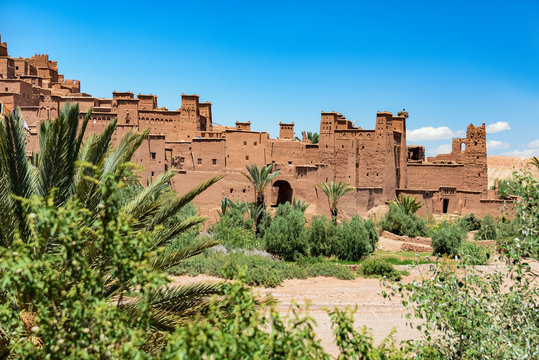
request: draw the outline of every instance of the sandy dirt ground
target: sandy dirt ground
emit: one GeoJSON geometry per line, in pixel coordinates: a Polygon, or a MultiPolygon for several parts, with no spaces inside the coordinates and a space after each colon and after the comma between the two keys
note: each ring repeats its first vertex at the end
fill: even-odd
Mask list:
{"type": "MultiPolygon", "coordinates": [[[[393,327],[396,331],[394,337],[398,344],[402,340],[421,338],[421,334],[415,327],[411,327],[405,317],[407,310],[402,306],[400,297],[384,298],[381,293],[383,289],[379,279],[372,279],[358,278],[354,280],[342,280],[324,277],[317,277],[304,280],[293,279],[285,280],[281,286],[274,288],[253,288],[254,292],[263,296],[270,295],[277,300],[277,310],[283,315],[288,315],[292,304],[309,305],[309,314],[317,323],[316,331],[326,351],[334,355],[338,352],[333,342],[333,335],[330,318],[325,309],[342,308],[346,307],[357,308],[354,318],[357,328],[364,326],[370,329],[376,344],[382,342],[388,335],[393,327]]],[[[426,264],[417,266],[412,269],[408,266],[398,266],[396,268],[409,270],[410,276],[403,276],[403,283],[408,283],[414,280],[429,276],[430,265],[426,264]]],[[[200,275],[196,277],[173,277],[174,284],[184,284],[196,281],[224,281],[217,278],[204,275],[200,275]]],[[[381,238],[379,244],[379,249],[387,251],[399,251],[402,242],[381,238]]],[[[508,269],[504,263],[497,261],[490,265],[475,267],[481,272],[488,273],[500,271],[504,272],[508,269]]],[[[535,262],[530,264],[535,273],[539,273],[539,263],[535,262]]]]}

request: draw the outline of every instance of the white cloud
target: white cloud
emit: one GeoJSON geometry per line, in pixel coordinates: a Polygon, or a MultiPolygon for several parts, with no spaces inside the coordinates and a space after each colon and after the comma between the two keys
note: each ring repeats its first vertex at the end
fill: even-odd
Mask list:
{"type": "Polygon", "coordinates": [[[497,122],[492,124],[490,124],[486,125],[486,132],[490,134],[491,133],[496,133],[504,131],[510,130],[511,128],[508,122],[500,121],[497,122]]]}
{"type": "Polygon", "coordinates": [[[538,139],[531,141],[528,145],[529,148],[539,148],[539,139],[538,139]]]}
{"type": "Polygon", "coordinates": [[[431,127],[424,127],[417,129],[412,130],[408,130],[406,135],[407,137],[407,141],[414,141],[437,140],[443,140],[450,139],[454,134],[452,130],[448,127],[438,127],[437,128],[431,127]]]}
{"type": "Polygon", "coordinates": [[[508,152],[503,153],[501,154],[507,156],[526,157],[530,157],[535,156],[539,157],[539,148],[531,148],[533,149],[515,150],[508,152]]]}
{"type": "Polygon", "coordinates": [[[431,156],[434,156],[440,154],[446,154],[450,153],[452,149],[452,145],[448,144],[442,144],[430,151],[428,151],[431,156]]]}
{"type": "Polygon", "coordinates": [[[488,140],[487,143],[487,148],[488,150],[507,149],[511,146],[510,145],[501,141],[493,140],[488,140]]]}

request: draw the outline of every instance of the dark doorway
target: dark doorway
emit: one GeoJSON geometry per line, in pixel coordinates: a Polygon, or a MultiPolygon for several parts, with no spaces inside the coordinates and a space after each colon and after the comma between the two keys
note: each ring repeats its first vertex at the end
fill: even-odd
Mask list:
{"type": "Polygon", "coordinates": [[[448,211],[449,199],[443,199],[443,213],[446,214],[447,214],[448,211]]]}
{"type": "Polygon", "coordinates": [[[287,181],[281,180],[277,180],[273,185],[273,189],[274,198],[273,205],[278,206],[279,204],[283,204],[287,202],[292,202],[293,191],[290,185],[287,181]]]}

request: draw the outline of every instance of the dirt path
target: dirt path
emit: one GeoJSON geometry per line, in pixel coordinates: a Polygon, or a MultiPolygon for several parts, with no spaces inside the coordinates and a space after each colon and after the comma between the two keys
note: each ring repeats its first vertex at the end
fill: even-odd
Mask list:
{"type": "MultiPolygon", "coordinates": [[[[401,303],[401,297],[396,297],[389,300],[381,295],[382,288],[379,279],[370,279],[358,278],[354,280],[341,280],[324,277],[317,277],[304,280],[286,280],[283,285],[276,288],[259,288],[255,290],[263,294],[271,294],[278,302],[277,309],[281,314],[286,315],[293,301],[299,304],[309,303],[309,315],[315,319],[317,323],[316,331],[321,340],[323,345],[330,353],[335,354],[337,349],[333,343],[333,335],[330,318],[325,309],[331,309],[335,307],[343,308],[348,307],[357,308],[354,318],[357,328],[365,326],[370,329],[377,345],[387,337],[392,328],[396,329],[395,338],[397,342],[408,339],[418,338],[420,333],[406,324],[405,310],[401,303]]],[[[418,272],[402,280],[407,282],[417,277],[418,272]]]]}
{"type": "MultiPolygon", "coordinates": [[[[302,305],[309,303],[309,315],[317,321],[316,331],[328,353],[335,354],[337,350],[333,343],[333,336],[330,319],[325,309],[331,309],[336,306],[340,308],[351,307],[358,307],[354,317],[357,327],[366,326],[371,329],[376,345],[388,336],[394,326],[396,330],[395,338],[398,343],[402,340],[420,337],[420,333],[406,324],[405,310],[399,297],[388,300],[381,295],[382,288],[378,279],[370,279],[358,278],[354,280],[342,280],[324,277],[317,277],[304,280],[293,279],[284,281],[282,286],[274,288],[255,288],[254,292],[263,295],[270,294],[278,301],[277,310],[283,315],[287,315],[293,302],[302,305]]],[[[194,281],[221,280],[213,277],[200,275],[196,277],[174,277],[174,284],[186,284],[194,281]]],[[[426,268],[420,266],[412,271],[411,275],[405,277],[403,281],[408,282],[420,276],[420,270],[425,271],[426,268]]]]}

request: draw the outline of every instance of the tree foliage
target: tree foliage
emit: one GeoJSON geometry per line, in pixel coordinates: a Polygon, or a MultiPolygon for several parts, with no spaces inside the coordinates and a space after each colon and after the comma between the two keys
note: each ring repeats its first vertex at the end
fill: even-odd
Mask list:
{"type": "Polygon", "coordinates": [[[392,203],[393,204],[401,209],[405,214],[410,216],[410,215],[414,214],[423,206],[419,200],[414,197],[410,196],[401,195],[395,199],[392,203]]]}
{"type": "MultiPolygon", "coordinates": [[[[73,244],[85,259],[85,265],[97,270],[99,284],[109,302],[119,298],[118,307],[127,314],[136,317],[138,307],[147,302],[157,316],[151,317],[150,331],[155,341],[191,316],[207,296],[221,291],[218,285],[197,284],[193,286],[165,288],[153,293],[143,293],[127,272],[132,263],[128,262],[128,257],[143,253],[145,262],[157,271],[166,271],[188,257],[198,254],[218,242],[205,239],[175,251],[163,252],[159,250],[190,228],[204,222],[204,217],[194,215],[174,224],[166,223],[200,193],[220,179],[220,176],[212,178],[181,196],[177,195],[168,185],[176,170],[167,171],[146,187],[123,193],[132,194],[130,198],[110,202],[118,192],[111,184],[131,183],[134,177],[130,166],[126,165],[147,135],[147,131],[141,134],[127,133],[115,149],[110,147],[117,121],[111,121],[101,134],[89,136],[83,141],[89,115],[84,119],[80,128],[78,106],[68,104],[61,109],[58,119],[42,122],[40,136],[40,152],[28,159],[20,113],[5,115],[0,127],[0,212],[5,220],[0,223],[0,246],[3,252],[12,253],[23,246],[26,251],[39,245],[30,256],[36,264],[45,261],[60,266],[62,261],[51,262],[50,257],[54,257],[61,248],[54,234],[35,234],[35,225],[32,219],[39,211],[30,207],[26,201],[34,197],[47,197],[59,210],[74,202],[84,213],[76,225],[86,231],[84,238],[78,235],[77,241],[85,240],[83,244],[73,244]],[[105,227],[98,225],[106,221],[116,223],[119,218],[128,218],[132,236],[151,233],[151,241],[141,243],[139,248],[129,246],[130,238],[113,234],[114,226],[105,227]],[[135,292],[137,288],[140,294],[127,303],[123,294],[135,292]],[[115,235],[123,239],[121,243],[111,242],[115,235]],[[125,262],[118,265],[121,250],[125,262]],[[114,270],[114,266],[125,266],[124,270],[114,270]]],[[[35,317],[31,298],[23,292],[20,297],[27,305],[31,317],[35,317]]],[[[52,292],[51,296],[62,296],[62,292],[52,292]]],[[[62,268],[55,268],[50,271],[61,272],[62,268]]],[[[58,304],[61,299],[51,302],[58,304]]]]}
{"type": "Polygon", "coordinates": [[[334,223],[336,223],[337,219],[338,211],[338,203],[341,197],[354,189],[347,184],[342,182],[336,183],[332,181],[331,183],[322,182],[321,184],[318,184],[318,186],[326,195],[328,199],[328,203],[334,223]]]}
{"type": "Polygon", "coordinates": [[[259,234],[259,225],[265,209],[264,192],[267,185],[271,183],[272,180],[280,174],[280,171],[273,171],[273,163],[259,168],[255,163],[250,166],[246,165],[247,173],[243,172],[242,173],[253,186],[255,195],[255,206],[254,210],[255,227],[256,233],[259,234]]]}

